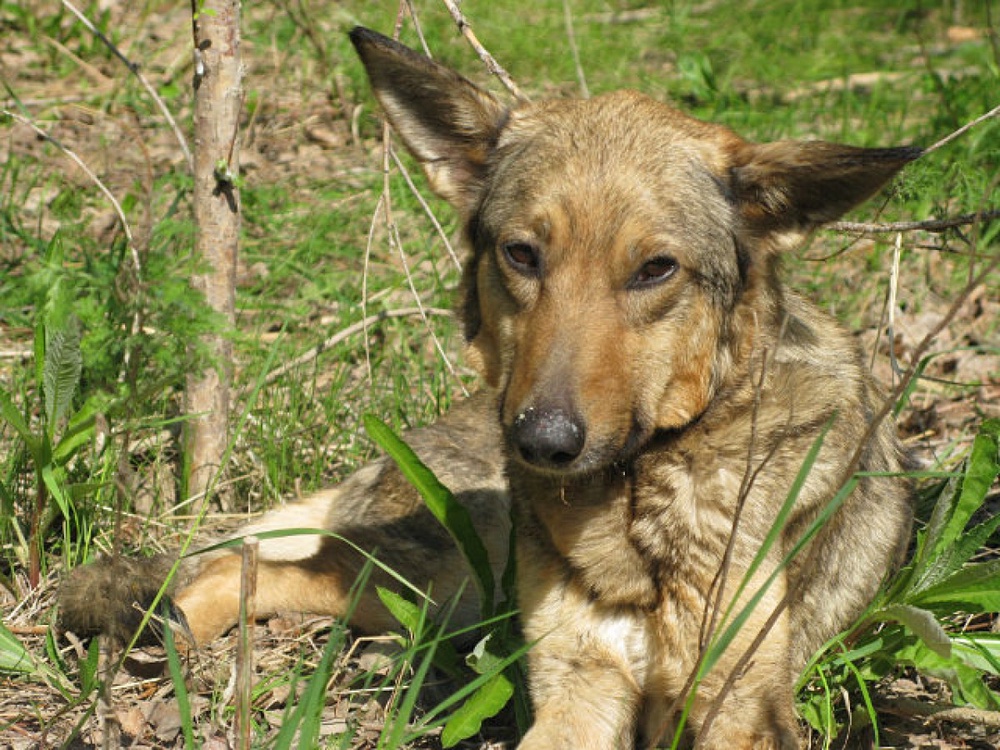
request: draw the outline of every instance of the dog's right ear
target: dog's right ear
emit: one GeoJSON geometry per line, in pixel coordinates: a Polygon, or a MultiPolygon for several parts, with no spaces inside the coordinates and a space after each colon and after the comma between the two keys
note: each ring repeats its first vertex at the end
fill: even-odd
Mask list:
{"type": "Polygon", "coordinates": [[[507,109],[494,97],[447,67],[438,64],[391,39],[365,28],[356,27],[349,35],[365,67],[373,89],[390,123],[422,166],[434,191],[451,203],[467,220],[478,203],[488,157],[496,142],[507,116],[507,109]]]}

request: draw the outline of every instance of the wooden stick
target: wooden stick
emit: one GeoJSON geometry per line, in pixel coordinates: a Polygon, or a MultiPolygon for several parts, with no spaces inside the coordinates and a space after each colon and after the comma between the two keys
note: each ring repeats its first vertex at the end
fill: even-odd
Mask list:
{"type": "Polygon", "coordinates": [[[252,535],[243,539],[242,549],[239,631],[239,645],[236,657],[236,724],[235,733],[237,747],[241,750],[250,750],[252,733],[251,696],[253,681],[253,662],[254,626],[256,614],[256,596],[258,572],[259,539],[252,535]]]}

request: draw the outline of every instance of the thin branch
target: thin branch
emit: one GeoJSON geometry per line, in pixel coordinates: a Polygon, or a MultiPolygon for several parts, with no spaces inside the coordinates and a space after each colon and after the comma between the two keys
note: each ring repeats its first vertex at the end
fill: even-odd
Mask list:
{"type": "Polygon", "coordinates": [[[383,311],[367,316],[362,320],[354,323],[343,329],[298,357],[270,372],[264,380],[264,385],[269,385],[291,370],[315,359],[320,353],[337,345],[346,339],[381,321],[392,318],[399,318],[415,316],[427,316],[452,317],[453,313],[449,310],[432,307],[419,308],[414,307],[383,311]]]}
{"type": "Polygon", "coordinates": [[[925,150],[924,154],[930,153],[946,145],[964,134],[973,127],[987,120],[1000,115],[1000,104],[991,110],[956,130],[952,133],[936,142],[925,150]]]}
{"type": "MultiPolygon", "coordinates": [[[[367,311],[369,298],[368,290],[372,250],[374,246],[376,231],[380,214],[383,209],[386,197],[383,192],[379,197],[371,218],[367,235],[363,261],[361,287],[361,310],[363,321],[369,318],[367,311]]],[[[367,326],[363,326],[363,344],[365,356],[365,367],[368,383],[372,384],[371,352],[367,326]]]]}
{"type": "Polygon", "coordinates": [[[235,690],[237,698],[235,739],[238,750],[250,750],[253,720],[251,709],[251,695],[253,683],[254,630],[255,626],[259,565],[259,538],[251,535],[243,539],[241,551],[239,629],[239,643],[236,656],[236,668],[235,690]]]}
{"type": "Polygon", "coordinates": [[[80,11],[67,0],[61,0],[63,6],[76,16],[86,27],[93,34],[113,53],[140,82],[152,99],[172,129],[185,158],[190,172],[194,173],[194,160],[183,133],[168,109],[164,101],[141,72],[139,64],[131,61],[121,52],[113,42],[109,39],[80,11]]]}
{"type": "Polygon", "coordinates": [[[944,705],[933,703],[929,704],[916,700],[904,698],[897,698],[877,702],[876,706],[879,710],[896,715],[907,717],[916,716],[926,720],[945,721],[973,726],[979,726],[991,729],[1000,728],[1000,711],[980,709],[969,706],[944,705]]]}
{"type": "Polygon", "coordinates": [[[398,226],[392,219],[388,210],[389,206],[388,201],[385,205],[387,226],[390,244],[395,246],[399,256],[407,282],[421,317],[436,349],[449,372],[459,385],[464,395],[468,397],[468,392],[463,382],[458,376],[452,363],[438,337],[431,326],[424,306],[422,302],[410,269],[408,259],[398,230],[398,226]]]}
{"type": "Polygon", "coordinates": [[[435,228],[457,270],[461,271],[462,264],[444,230],[433,211],[413,181],[408,171],[393,149],[390,149],[391,157],[394,163],[406,182],[411,192],[416,199],[435,228]]]}
{"type": "Polygon", "coordinates": [[[576,40],[573,20],[569,0],[563,0],[564,19],[569,46],[571,51],[578,80],[583,98],[589,99],[591,95],[586,81],[586,77],[582,65],[579,50],[576,40]]]}
{"type": "Polygon", "coordinates": [[[828,230],[854,234],[877,234],[916,231],[941,232],[958,227],[977,224],[982,222],[1000,218],[1000,209],[991,209],[943,219],[934,219],[919,221],[907,221],[883,223],[838,221],[827,224],[823,228],[828,230]]]}
{"type": "Polygon", "coordinates": [[[443,0],[456,25],[483,62],[491,74],[497,77],[504,86],[512,95],[521,100],[527,101],[529,99],[519,88],[507,72],[485,48],[477,38],[471,27],[454,0],[443,0]]]}
{"type": "Polygon", "coordinates": [[[417,14],[411,0],[402,0],[402,4],[406,11],[411,21],[416,34],[423,50],[427,57],[432,58],[433,56],[427,42],[417,14]]]}
{"type": "MultiPolygon", "coordinates": [[[[363,264],[361,309],[363,321],[367,321],[369,268],[379,212],[384,212],[384,222],[386,226],[392,225],[389,174],[391,139],[391,128],[387,119],[382,122],[382,178],[383,188],[373,215],[369,229],[363,264]]],[[[393,39],[399,40],[408,6],[406,0],[400,0],[394,24],[393,39]]],[[[371,350],[367,326],[366,323],[363,327],[363,337],[366,371],[368,383],[372,384],[371,350]]]]}
{"type": "Polygon", "coordinates": [[[6,115],[30,128],[42,139],[52,144],[60,150],[78,166],[97,187],[111,204],[121,223],[125,234],[137,276],[141,273],[141,263],[135,248],[133,235],[129,223],[119,202],[98,176],[94,173],[78,155],[25,116],[6,109],[0,109],[0,114],[6,115]]]}

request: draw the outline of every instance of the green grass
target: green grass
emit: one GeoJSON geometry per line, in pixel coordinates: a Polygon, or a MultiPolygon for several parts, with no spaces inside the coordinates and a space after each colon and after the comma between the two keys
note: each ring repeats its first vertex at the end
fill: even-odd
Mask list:
{"type": "MultiPolygon", "coordinates": [[[[108,50],[56,3],[0,1],[5,109],[31,118],[94,169],[125,208],[141,261],[141,278],[131,275],[131,255],[101,193],[59,150],[0,115],[0,386],[10,410],[0,421],[0,581],[8,592],[0,601],[20,625],[48,620],[43,606],[27,619],[23,602],[50,601],[57,573],[103,549],[144,550],[173,544],[188,522],[173,515],[180,462],[177,441],[184,377],[205,360],[186,343],[217,324],[185,285],[198,260],[192,257],[191,183],[176,143],[153,102],[108,50]],[[81,370],[68,396],[67,414],[81,415],[75,432],[46,405],[43,342],[71,318],[79,321],[81,370]],[[40,588],[33,594],[28,585],[33,523],[38,531],[40,588]],[[75,438],[62,453],[45,454],[68,433],[75,438]],[[38,513],[36,491],[41,485],[52,499],[38,513]]],[[[285,364],[360,319],[363,299],[369,314],[414,304],[401,263],[378,218],[363,294],[364,255],[382,185],[378,122],[367,84],[344,33],[356,22],[391,33],[396,3],[296,1],[245,5],[244,52],[248,73],[244,152],[242,271],[237,299],[235,420],[240,419],[227,475],[247,507],[257,510],[340,479],[375,453],[361,426],[364,413],[376,414],[396,430],[429,421],[446,409],[472,375],[462,367],[460,330],[454,321],[435,317],[431,324],[459,371],[458,379],[444,365],[417,318],[385,320],[369,331],[368,354],[361,335],[350,337],[258,390],[266,363],[285,364]]],[[[591,93],[634,87],[757,140],[817,137],[864,145],[929,144],[1000,103],[1000,55],[987,4],[924,0],[759,0],[739,4],[570,0],[574,36],[591,93]],[[986,29],[991,21],[994,35],[949,42],[948,28],[986,29]],[[610,22],[609,13],[645,10],[641,22],[610,22]]],[[[908,168],[892,189],[851,218],[892,220],[942,217],[995,207],[1000,122],[993,120],[908,168]]],[[[561,0],[528,3],[466,3],[463,8],[479,38],[531,97],[580,94],[561,0]]],[[[880,329],[894,236],[863,240],[824,232],[785,262],[793,283],[856,329],[880,329]]],[[[80,6],[148,75],[184,129],[191,120],[189,25],[186,6],[147,0],[128,10],[80,6]]],[[[906,236],[899,295],[905,318],[942,311],[965,283],[971,252],[995,254],[999,221],[980,230],[906,236]]],[[[396,174],[391,199],[414,281],[427,307],[453,303],[458,275],[416,200],[396,174]]],[[[911,397],[917,405],[960,399],[966,416],[945,424],[939,442],[924,448],[953,470],[971,442],[980,416],[975,390],[924,382],[911,397]]],[[[439,2],[414,3],[434,56],[497,90],[439,2]]],[[[803,694],[814,724],[836,713],[817,683],[848,687],[854,673],[880,676],[877,655],[860,666],[839,654],[820,664],[803,694]]],[[[22,684],[65,682],[43,647],[3,631],[3,656],[30,654],[20,669],[22,684]]],[[[997,323],[969,320],[955,324],[948,347],[971,344],[995,355],[1000,345],[997,323]]],[[[408,643],[408,665],[417,670],[437,630],[408,643]]],[[[451,237],[456,218],[436,199],[428,199],[451,237]]],[[[52,711],[28,724],[65,731],[52,711]]],[[[408,681],[401,666],[387,683],[408,681]]],[[[405,720],[386,731],[406,734],[405,720]]],[[[417,44],[409,24],[403,40],[417,44]]],[[[303,673],[317,661],[303,656],[303,673]]]]}

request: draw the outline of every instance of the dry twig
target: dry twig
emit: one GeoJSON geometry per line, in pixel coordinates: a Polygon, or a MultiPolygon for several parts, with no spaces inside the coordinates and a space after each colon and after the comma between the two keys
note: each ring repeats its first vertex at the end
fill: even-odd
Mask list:
{"type": "Polygon", "coordinates": [[[141,73],[139,64],[131,61],[121,52],[113,42],[109,39],[79,10],[67,0],[61,0],[63,6],[79,19],[89,31],[97,37],[126,67],[137,79],[150,96],[170,126],[185,158],[189,171],[193,173],[194,169],[194,160],[183,133],[164,102],[145,76],[141,73]]]}
{"type": "Polygon", "coordinates": [[[455,23],[461,32],[486,66],[488,71],[499,79],[506,89],[515,97],[522,100],[528,99],[516,84],[507,72],[486,49],[479,40],[454,0],[443,0],[455,23]]]}
{"type": "Polygon", "coordinates": [[[917,221],[906,221],[882,223],[872,222],[853,222],[843,221],[833,222],[823,228],[828,230],[854,234],[879,234],[914,231],[941,232],[960,227],[1000,218],[1000,209],[991,209],[943,219],[932,219],[917,221]]]}
{"type": "Polygon", "coordinates": [[[422,308],[412,307],[400,309],[384,311],[367,316],[363,319],[343,329],[298,357],[270,372],[264,380],[264,385],[270,385],[286,373],[313,360],[322,352],[340,343],[351,336],[366,330],[371,326],[380,321],[392,318],[401,318],[421,315],[432,316],[451,317],[453,312],[440,308],[428,307],[422,308]]]}

